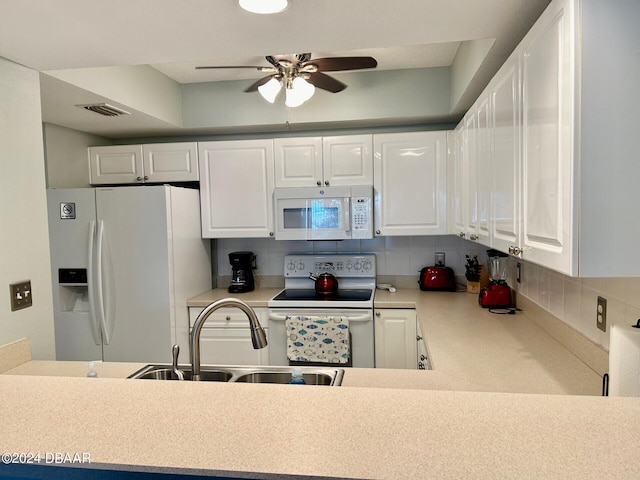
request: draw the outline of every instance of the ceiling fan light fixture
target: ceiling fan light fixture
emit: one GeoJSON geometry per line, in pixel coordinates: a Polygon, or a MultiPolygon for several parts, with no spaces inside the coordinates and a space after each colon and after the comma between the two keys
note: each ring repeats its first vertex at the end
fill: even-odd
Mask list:
{"type": "Polygon", "coordinates": [[[263,14],[270,14],[279,13],[285,10],[288,6],[288,0],[239,0],[239,4],[241,8],[252,13],[263,14]]]}
{"type": "Polygon", "coordinates": [[[315,92],[315,86],[311,84],[301,77],[295,77],[291,83],[291,86],[286,88],[286,98],[285,103],[287,107],[293,108],[301,105],[312,97],[315,92]]]}
{"type": "Polygon", "coordinates": [[[276,77],[272,77],[269,81],[262,85],[258,87],[258,91],[264,99],[270,103],[274,103],[274,102],[280,91],[282,87],[281,83],[276,77]]]}

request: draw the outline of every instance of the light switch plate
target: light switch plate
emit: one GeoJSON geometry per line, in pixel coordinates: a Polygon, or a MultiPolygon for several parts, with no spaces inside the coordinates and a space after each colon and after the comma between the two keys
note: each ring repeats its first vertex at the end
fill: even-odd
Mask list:
{"type": "Polygon", "coordinates": [[[31,284],[29,280],[23,282],[12,284],[10,284],[11,307],[11,311],[15,311],[32,306],[32,297],[31,284]]]}

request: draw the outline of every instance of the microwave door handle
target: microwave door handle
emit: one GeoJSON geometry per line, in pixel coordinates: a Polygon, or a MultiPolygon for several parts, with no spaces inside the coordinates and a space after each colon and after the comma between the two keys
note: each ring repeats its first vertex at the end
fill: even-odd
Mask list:
{"type": "Polygon", "coordinates": [[[345,231],[348,232],[351,230],[350,222],[351,218],[350,198],[348,197],[343,198],[344,212],[345,231]]]}

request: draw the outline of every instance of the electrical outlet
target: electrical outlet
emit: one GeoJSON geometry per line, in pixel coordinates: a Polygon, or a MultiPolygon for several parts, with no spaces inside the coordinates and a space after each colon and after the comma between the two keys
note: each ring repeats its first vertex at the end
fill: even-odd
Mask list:
{"type": "Polygon", "coordinates": [[[598,296],[597,301],[597,327],[604,332],[606,332],[606,317],[607,301],[604,297],[598,296]]]}
{"type": "Polygon", "coordinates": [[[435,265],[438,266],[445,266],[445,253],[443,252],[435,252],[435,265]]]}
{"type": "Polygon", "coordinates": [[[10,284],[11,306],[11,311],[14,311],[32,306],[32,293],[30,280],[26,280],[28,281],[12,284],[10,284]]]}

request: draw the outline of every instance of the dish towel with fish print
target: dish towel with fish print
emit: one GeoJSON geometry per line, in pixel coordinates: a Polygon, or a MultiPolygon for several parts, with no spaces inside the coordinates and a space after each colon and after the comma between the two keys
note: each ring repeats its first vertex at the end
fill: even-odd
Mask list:
{"type": "Polygon", "coordinates": [[[290,360],[304,362],[339,363],[348,363],[350,354],[349,333],[348,319],[338,316],[309,317],[305,316],[286,316],[285,321],[287,340],[287,355],[290,360]]]}

